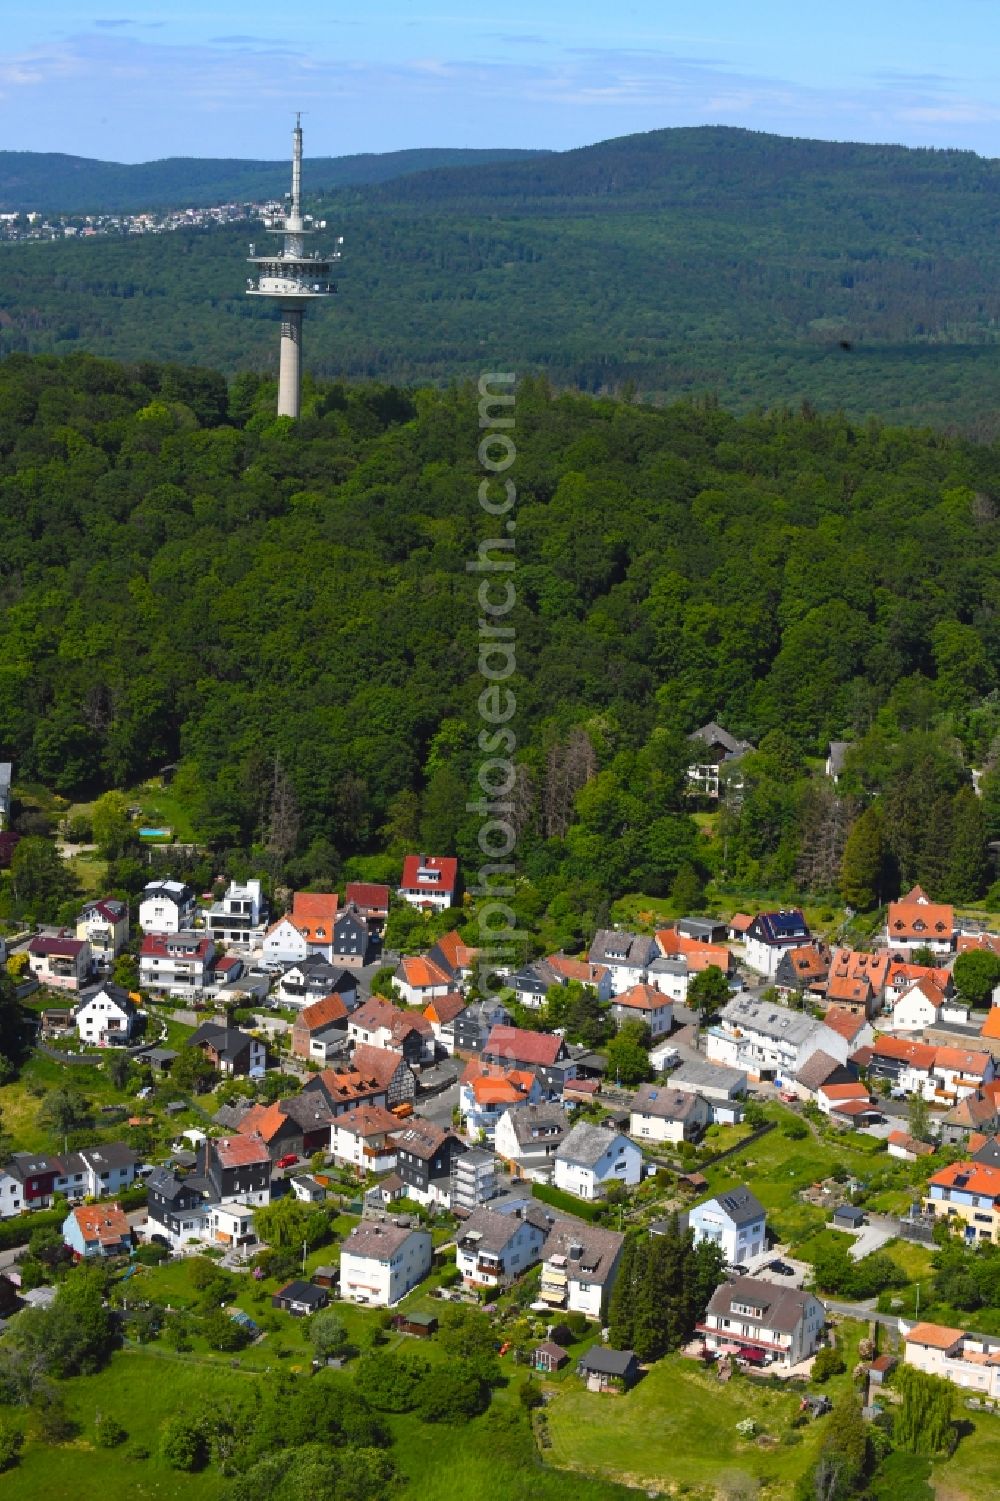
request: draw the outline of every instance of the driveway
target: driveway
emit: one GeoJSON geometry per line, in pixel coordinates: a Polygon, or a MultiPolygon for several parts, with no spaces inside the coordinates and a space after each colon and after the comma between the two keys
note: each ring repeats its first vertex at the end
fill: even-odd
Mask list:
{"type": "Polygon", "coordinates": [[[854,1236],[854,1241],[849,1250],[850,1257],[857,1261],[880,1249],[899,1233],[894,1221],[878,1216],[872,1216],[869,1223],[856,1232],[849,1230],[845,1232],[854,1236]]]}

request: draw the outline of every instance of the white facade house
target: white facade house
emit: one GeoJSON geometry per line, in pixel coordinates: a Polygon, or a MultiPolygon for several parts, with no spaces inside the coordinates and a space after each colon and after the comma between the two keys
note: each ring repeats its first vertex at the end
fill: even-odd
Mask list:
{"type": "Polygon", "coordinates": [[[781,958],[787,951],[809,943],[811,935],[802,912],[797,909],[760,913],[753,920],[745,934],[745,962],[762,975],[774,980],[781,958]]]}
{"type": "Polygon", "coordinates": [[[244,882],[231,881],[223,898],[211,905],[204,915],[205,931],[214,941],[231,946],[246,948],[260,942],[263,936],[263,920],[267,909],[259,878],[244,882]]]}
{"type": "Polygon", "coordinates": [[[409,855],[404,858],[402,875],[398,895],[408,904],[425,910],[440,911],[450,908],[454,904],[457,890],[458,866],[457,858],[420,855],[409,855]]]}
{"type": "Polygon", "coordinates": [[[195,898],[190,888],[183,883],[170,880],[161,880],[148,883],[141,897],[139,911],[139,922],[145,933],[178,933],[192,925],[195,917],[195,898]]]}
{"type": "Polygon", "coordinates": [[[506,1286],[538,1262],[549,1230],[549,1220],[542,1207],[527,1199],[497,1208],[483,1206],[475,1210],[458,1232],[456,1239],[456,1264],[467,1287],[493,1289],[506,1286]]]}
{"type": "Polygon", "coordinates": [[[382,1106],[366,1104],[357,1106],[336,1117],[331,1124],[331,1151],[336,1161],[356,1168],[361,1176],[369,1173],[384,1173],[392,1171],[396,1167],[397,1153],[394,1133],[400,1129],[401,1121],[382,1106]]]}
{"type": "Polygon", "coordinates": [[[654,987],[672,1002],[682,1003],[686,1001],[691,975],[691,971],[686,958],[661,956],[651,962],[647,971],[647,982],[650,987],[654,987]]]}
{"type": "Polygon", "coordinates": [[[263,959],[265,963],[299,963],[307,957],[309,947],[304,934],[287,914],[274,922],[265,934],[262,945],[263,959]]]}
{"type": "Polygon", "coordinates": [[[430,1273],[432,1262],[432,1241],[429,1232],[387,1222],[363,1221],[343,1242],[340,1261],[340,1292],[344,1299],[375,1306],[394,1306],[430,1273]]]}
{"type": "Polygon", "coordinates": [[[903,1339],[906,1364],[994,1401],[1000,1400],[1000,1338],[967,1332],[956,1328],[927,1323],[906,1324],[900,1319],[899,1329],[903,1339]]]}
{"type": "Polygon", "coordinates": [[[839,1063],[847,1063],[848,1041],[844,1036],[804,1013],[794,1012],[780,1004],[737,997],[720,1012],[719,1022],[706,1030],[706,1057],[710,1061],[743,1071],[753,1081],[792,1078],[814,1053],[821,1050],[839,1063]]]}
{"type": "Polygon", "coordinates": [[[668,1086],[647,1083],[640,1086],[632,1100],[629,1131],[639,1141],[676,1144],[699,1137],[712,1119],[712,1108],[698,1093],[678,1090],[668,1086]]]}
{"type": "Polygon", "coordinates": [[[622,1133],[581,1121],[570,1132],[555,1155],[553,1177],[555,1187],[587,1200],[602,1198],[611,1182],[633,1187],[640,1182],[642,1171],[642,1154],[638,1146],[622,1133]]]}
{"type": "Polygon", "coordinates": [[[709,1302],[704,1320],[696,1326],[709,1350],[738,1352],[749,1347],[766,1364],[788,1369],[814,1353],[822,1340],[826,1316],[825,1306],[812,1294],[752,1278],[739,1276],[726,1281],[717,1288],[709,1302]]]}
{"type": "Polygon", "coordinates": [[[214,981],[215,947],[211,939],[193,931],[146,934],[142,941],[139,959],[140,983],[142,987],[184,996],[199,994],[214,981]]]}
{"type": "Polygon", "coordinates": [[[543,1261],[539,1291],[540,1299],[554,1311],[558,1309],[579,1313],[603,1323],[618,1270],[624,1238],[622,1233],[574,1220],[558,1219],[552,1227],[542,1251],[543,1261]]]}
{"type": "Polygon", "coordinates": [[[568,1118],[562,1105],[557,1102],[541,1102],[507,1107],[496,1122],[493,1137],[494,1149],[498,1157],[509,1165],[515,1176],[546,1182],[552,1178],[556,1156],[570,1129],[568,1118]]]}
{"type": "Polygon", "coordinates": [[[748,1187],[737,1187],[693,1207],[688,1216],[688,1223],[694,1235],[695,1244],[707,1240],[719,1245],[729,1265],[744,1264],[761,1254],[766,1248],[766,1219],[764,1209],[748,1187]]]}
{"type": "Polygon", "coordinates": [[[588,955],[589,963],[606,969],[609,973],[612,994],[617,995],[644,981],[650,966],[660,956],[658,946],[652,937],[614,929],[597,931],[588,955]]]}
{"type": "Polygon", "coordinates": [[[892,1030],[896,1032],[907,1031],[919,1031],[935,1025],[941,1020],[944,1003],[944,995],[940,988],[930,979],[922,978],[912,985],[895,1004],[892,1011],[892,1030]]]}
{"type": "Polygon", "coordinates": [[[81,1041],[86,1046],[125,1046],[131,1041],[137,1027],[138,1010],[125,990],[113,984],[105,984],[79,1005],[73,1018],[81,1041]]]}

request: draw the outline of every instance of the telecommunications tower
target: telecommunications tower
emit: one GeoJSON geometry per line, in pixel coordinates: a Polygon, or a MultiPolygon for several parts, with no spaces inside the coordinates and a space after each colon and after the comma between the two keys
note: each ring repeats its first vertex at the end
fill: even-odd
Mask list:
{"type": "MultiPolygon", "coordinates": [[[[341,252],[339,248],[327,259],[318,251],[306,252],[305,236],[314,232],[314,225],[304,223],[301,206],[302,130],[298,113],[293,138],[292,186],[289,211],[283,221],[277,221],[269,232],[283,236],[282,250],[266,255],[257,255],[255,246],[251,243],[249,261],[256,269],[256,277],[247,277],[247,295],[271,298],[281,309],[278,414],[298,419],[300,413],[302,326],[305,306],[336,293],[336,285],[329,280],[332,265],[340,260],[341,252]]],[[[341,236],[337,241],[338,248],[343,242],[341,236]]]]}

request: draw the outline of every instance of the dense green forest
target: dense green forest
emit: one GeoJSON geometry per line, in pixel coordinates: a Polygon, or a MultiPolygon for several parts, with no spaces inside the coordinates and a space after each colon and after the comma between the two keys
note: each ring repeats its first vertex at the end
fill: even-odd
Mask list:
{"type": "MultiPolygon", "coordinates": [[[[563,393],[528,377],[516,396],[516,720],[518,783],[513,797],[524,925],[573,944],[620,893],[682,891],[692,905],[709,878],[773,891],[836,891],[865,908],[918,878],[936,895],[976,900],[992,881],[985,841],[1000,837],[1000,519],[1000,450],[967,440],[790,410],[738,418],[709,401],[658,408],[563,393]],[[723,840],[705,841],[684,788],[690,732],[711,717],[758,744],[723,811],[723,840]],[[856,742],[838,789],[814,771],[830,736],[856,742]],[[969,767],[985,770],[980,799],[971,792],[969,767]]],[[[36,781],[67,795],[129,785],[168,762],[180,762],[172,792],[189,806],[197,836],[214,849],[269,852],[293,881],[338,879],[347,864],[420,847],[477,864],[478,709],[478,577],[465,569],[492,526],[477,502],[479,425],[474,388],[308,387],[300,424],[273,418],[273,384],[175,367],[13,356],[0,365],[0,759],[12,758],[22,784],[36,781]]]]}
{"type": "MultiPolygon", "coordinates": [[[[284,195],[289,185],[289,160],[267,161],[201,158],[170,158],[138,164],[107,162],[64,154],[0,151],[0,209],[8,211],[76,214],[129,212],[215,205],[225,202],[255,202],[284,195]]],[[[322,190],[383,182],[400,175],[438,168],[530,157],[537,153],[505,149],[429,148],[311,159],[309,169],[313,189],[322,190]]]]}
{"type": "MultiPolygon", "coordinates": [[[[660,400],[711,392],[737,412],[785,402],[941,426],[989,438],[997,432],[1000,164],[969,153],[793,140],[734,129],[668,129],[564,153],[418,172],[386,182],[326,190],[316,162],[305,163],[312,204],[347,241],[338,299],[309,317],[307,361],[320,377],[442,384],[479,371],[482,362],[596,393],[632,391],[660,400]]],[[[244,297],[246,227],[137,239],[0,246],[0,352],[85,351],[127,359],[198,360],[228,371],[274,369],[278,347],[271,313],[244,297]]]]}

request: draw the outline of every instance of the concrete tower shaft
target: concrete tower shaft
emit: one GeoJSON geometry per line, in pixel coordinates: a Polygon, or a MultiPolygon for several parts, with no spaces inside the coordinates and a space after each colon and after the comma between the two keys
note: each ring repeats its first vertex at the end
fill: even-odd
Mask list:
{"type": "Polygon", "coordinates": [[[339,247],[330,257],[306,250],[306,239],[316,227],[302,215],[302,132],[300,118],[298,114],[293,132],[292,183],[288,213],[267,224],[269,232],[282,236],[282,249],[265,255],[257,255],[255,246],[251,244],[249,260],[258,274],[247,278],[247,294],[272,299],[281,310],[278,414],[298,418],[301,404],[301,364],[303,311],[310,302],[328,297],[336,292],[336,284],[328,278],[342,256],[339,247]]]}

